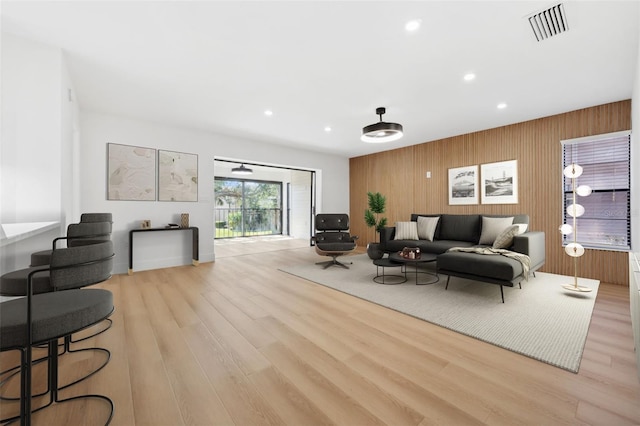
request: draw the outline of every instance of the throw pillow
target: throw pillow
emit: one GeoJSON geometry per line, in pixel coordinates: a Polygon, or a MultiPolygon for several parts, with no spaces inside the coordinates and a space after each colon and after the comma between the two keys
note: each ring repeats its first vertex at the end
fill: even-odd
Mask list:
{"type": "Polygon", "coordinates": [[[396,222],[395,240],[418,240],[417,226],[417,222],[409,221],[411,222],[396,222]]]}
{"type": "Polygon", "coordinates": [[[506,249],[511,247],[515,235],[518,235],[519,229],[519,225],[512,225],[503,230],[497,237],[493,243],[492,248],[497,249],[506,249]]]}
{"type": "Polygon", "coordinates": [[[512,225],[514,217],[488,217],[482,216],[482,230],[479,242],[479,244],[485,245],[489,245],[493,244],[499,234],[506,228],[512,225]]]}
{"type": "Polygon", "coordinates": [[[438,217],[427,217],[419,216],[417,219],[417,231],[419,239],[423,239],[429,241],[433,241],[434,236],[437,225],[440,218],[438,217]]]}
{"type": "Polygon", "coordinates": [[[517,235],[519,235],[525,233],[528,227],[528,224],[524,224],[519,223],[513,225],[517,225],[519,228],[517,235]]]}

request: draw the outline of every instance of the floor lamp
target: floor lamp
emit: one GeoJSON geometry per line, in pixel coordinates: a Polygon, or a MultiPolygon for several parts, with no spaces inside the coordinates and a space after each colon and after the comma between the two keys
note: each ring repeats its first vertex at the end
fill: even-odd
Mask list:
{"type": "Polygon", "coordinates": [[[578,285],[578,258],[584,254],[585,250],[583,246],[577,242],[577,218],[583,215],[585,211],[584,207],[576,202],[576,195],[582,196],[586,196],[590,195],[592,191],[590,187],[586,185],[576,186],[577,177],[582,176],[583,168],[575,163],[568,166],[564,169],[564,176],[572,180],[572,204],[567,207],[566,211],[568,215],[572,217],[573,225],[567,224],[563,224],[560,228],[560,232],[564,235],[573,234],[573,242],[569,243],[565,248],[565,252],[573,258],[574,266],[574,284],[566,284],[562,286],[564,289],[579,292],[591,292],[591,288],[578,285]]]}

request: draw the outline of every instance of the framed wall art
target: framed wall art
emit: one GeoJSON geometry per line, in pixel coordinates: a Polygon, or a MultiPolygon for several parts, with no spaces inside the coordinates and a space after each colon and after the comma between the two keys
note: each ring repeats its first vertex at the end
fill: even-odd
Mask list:
{"type": "Polygon", "coordinates": [[[198,201],[198,155],[192,154],[162,150],[158,150],[158,201],[182,201],[193,202],[198,201]]]}
{"type": "Polygon", "coordinates": [[[449,205],[455,205],[478,204],[478,168],[477,164],[472,166],[468,166],[449,169],[448,183],[449,187],[448,189],[449,205]]]}
{"type": "Polygon", "coordinates": [[[107,200],[156,201],[156,149],[109,143],[107,143],[107,200]]]}
{"type": "Polygon", "coordinates": [[[481,165],[481,199],[483,204],[518,204],[518,187],[517,160],[511,160],[502,162],[490,163],[481,165]]]}

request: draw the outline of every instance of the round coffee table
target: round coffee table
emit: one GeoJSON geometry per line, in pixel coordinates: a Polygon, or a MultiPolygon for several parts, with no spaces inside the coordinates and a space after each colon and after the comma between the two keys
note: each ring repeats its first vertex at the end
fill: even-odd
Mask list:
{"type": "Polygon", "coordinates": [[[425,285],[437,283],[439,279],[437,272],[419,270],[419,265],[437,261],[437,255],[428,253],[422,253],[419,259],[406,258],[397,253],[391,253],[389,256],[389,260],[393,262],[405,265],[405,278],[407,274],[407,266],[412,266],[415,277],[415,285],[425,285]],[[418,278],[419,274],[427,277],[426,280],[419,281],[418,278]]]}
{"type": "Polygon", "coordinates": [[[373,260],[373,264],[376,265],[376,275],[373,279],[373,281],[380,284],[391,285],[401,284],[407,281],[406,273],[403,275],[397,275],[385,274],[385,268],[396,267],[403,267],[403,264],[396,262],[394,262],[387,257],[382,258],[373,260]],[[380,268],[382,268],[382,274],[380,274],[380,268]]]}

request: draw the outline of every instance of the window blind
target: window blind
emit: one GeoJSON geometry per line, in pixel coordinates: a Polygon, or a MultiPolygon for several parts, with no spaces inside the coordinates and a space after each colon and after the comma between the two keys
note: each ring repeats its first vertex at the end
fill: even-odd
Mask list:
{"type": "MultiPolygon", "coordinates": [[[[576,219],[577,241],[586,248],[628,250],[631,244],[630,221],[630,132],[618,132],[613,134],[562,141],[563,149],[563,168],[574,163],[583,167],[583,173],[576,181],[576,186],[587,185],[592,189],[592,193],[585,197],[577,195],[575,202],[585,207],[585,213],[576,219]]],[[[573,203],[572,180],[563,175],[564,203],[563,215],[565,223],[572,224],[574,219],[566,213],[567,207],[573,203]]],[[[563,236],[565,244],[573,241],[573,234],[563,236]]]]}

